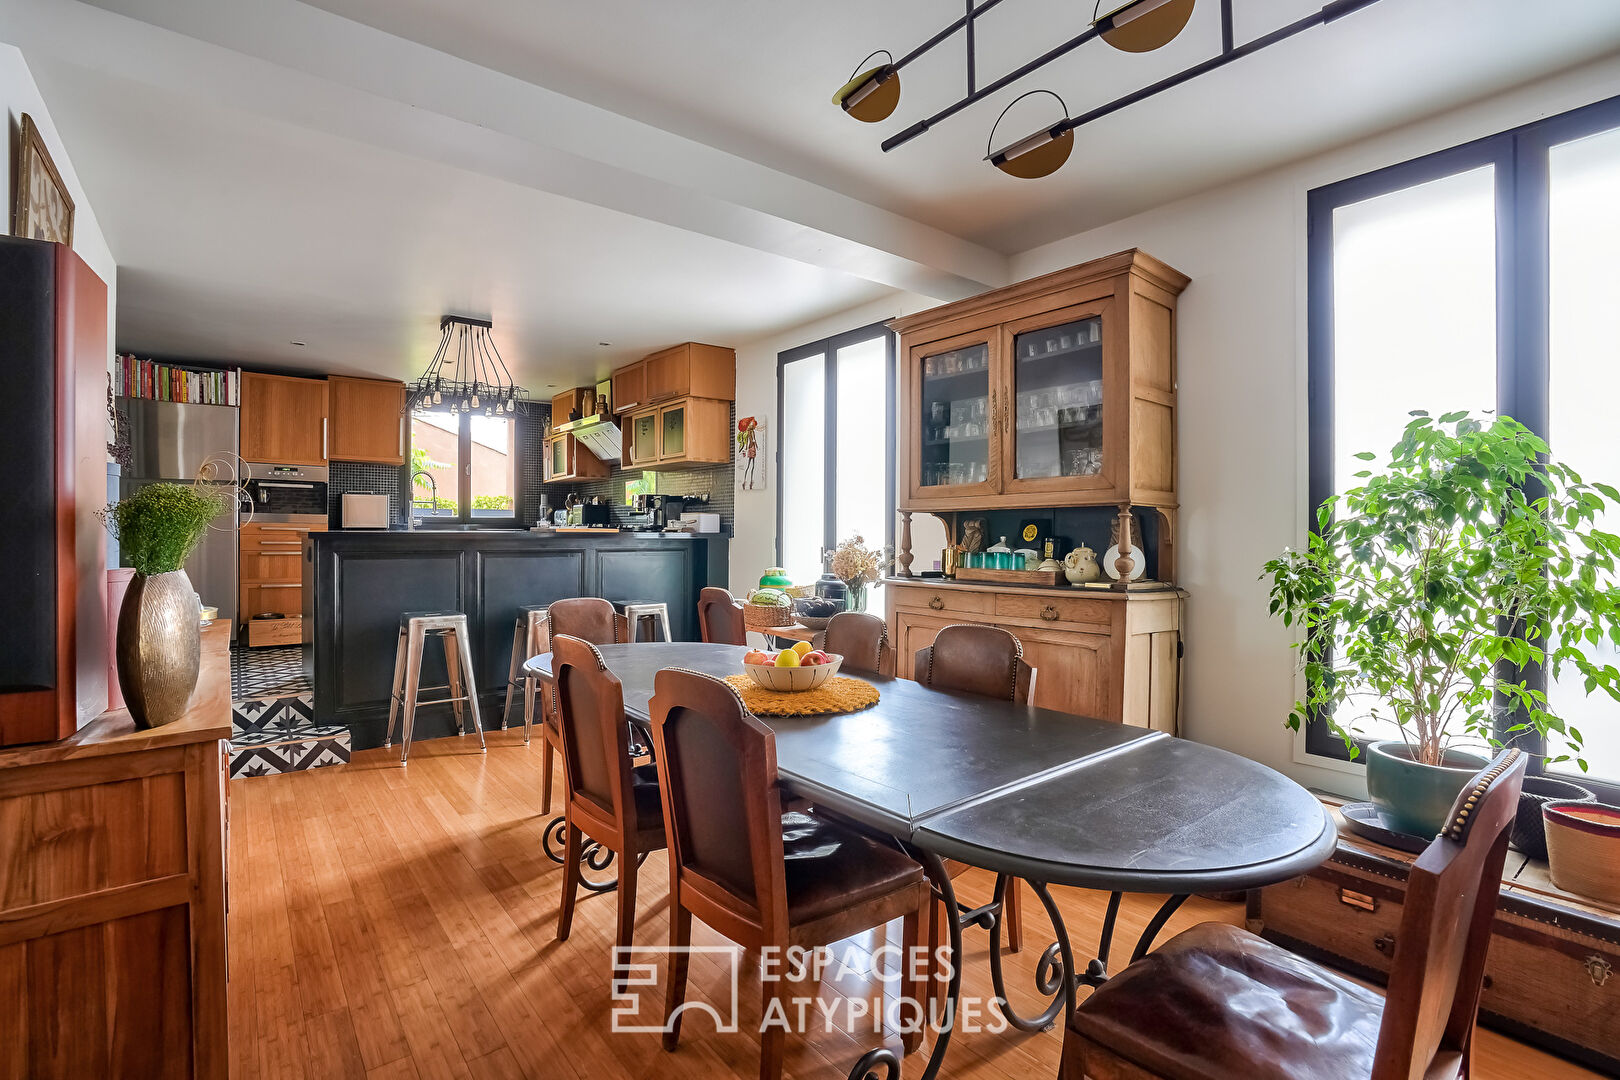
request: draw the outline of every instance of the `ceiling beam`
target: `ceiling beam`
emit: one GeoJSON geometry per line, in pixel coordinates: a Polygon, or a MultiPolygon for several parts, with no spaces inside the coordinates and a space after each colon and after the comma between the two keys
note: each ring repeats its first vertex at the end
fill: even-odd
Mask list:
{"type": "Polygon", "coordinates": [[[12,0],[0,16],[0,38],[32,52],[261,116],[540,190],[934,298],[957,299],[1006,283],[1010,266],[1005,255],[803,179],[294,0],[101,0],[100,5],[71,0],[12,0]]]}

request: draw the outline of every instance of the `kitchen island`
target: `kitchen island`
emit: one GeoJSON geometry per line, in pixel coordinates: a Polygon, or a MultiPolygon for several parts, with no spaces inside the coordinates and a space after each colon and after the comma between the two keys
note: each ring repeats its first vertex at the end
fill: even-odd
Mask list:
{"type": "MultiPolygon", "coordinates": [[[[414,531],[331,531],[311,534],[304,547],[304,666],[313,686],[316,723],[347,725],[355,750],[382,745],[386,728],[400,614],[407,611],[453,609],[467,614],[477,687],[486,730],[499,727],[517,608],[580,596],[667,604],[675,640],[698,640],[696,602],[702,587],[727,584],[727,540],[717,535],[593,532],[536,533],[510,529],[423,529],[414,531]]],[[[431,738],[455,732],[451,708],[442,705],[419,709],[415,738],[431,738]]],[[[442,686],[447,681],[441,648],[430,640],[424,654],[423,686],[442,686]]]]}

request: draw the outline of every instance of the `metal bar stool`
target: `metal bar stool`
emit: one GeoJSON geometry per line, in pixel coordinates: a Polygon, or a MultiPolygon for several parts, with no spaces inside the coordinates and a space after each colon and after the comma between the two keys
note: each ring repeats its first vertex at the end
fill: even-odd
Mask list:
{"type": "Polygon", "coordinates": [[[415,713],[418,705],[452,704],[459,736],[465,734],[463,703],[469,704],[482,749],[487,751],[480,717],[472,659],[470,654],[468,625],[465,614],[457,611],[417,611],[401,613],[388,730],[384,746],[391,747],[395,723],[402,701],[404,706],[401,764],[406,765],[414,730],[415,713]],[[440,637],[443,646],[449,684],[439,687],[420,687],[424,645],[427,636],[440,637]],[[419,693],[424,690],[449,690],[449,697],[432,701],[419,701],[419,693]]]}
{"type": "Polygon", "coordinates": [[[642,620],[657,618],[662,630],[662,637],[665,642],[672,641],[669,615],[666,602],[638,602],[615,600],[612,605],[624,615],[629,627],[629,640],[633,642],[648,640],[642,636],[642,620]]]}
{"type": "Polygon", "coordinates": [[[502,730],[507,730],[515,694],[521,690],[523,696],[523,716],[525,745],[531,740],[535,689],[535,678],[525,675],[523,665],[530,658],[546,651],[547,604],[519,605],[514,628],[506,694],[501,723],[502,730]]]}

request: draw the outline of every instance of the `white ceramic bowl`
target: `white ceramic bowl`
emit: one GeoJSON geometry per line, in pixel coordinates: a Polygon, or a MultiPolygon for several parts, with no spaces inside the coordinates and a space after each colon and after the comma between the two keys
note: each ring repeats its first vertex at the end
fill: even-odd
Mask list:
{"type": "Polygon", "coordinates": [[[814,689],[823,685],[837,673],[841,665],[843,656],[829,653],[829,663],[820,665],[789,667],[778,667],[773,664],[743,664],[745,669],[758,685],[770,690],[780,692],[799,692],[814,689]]]}

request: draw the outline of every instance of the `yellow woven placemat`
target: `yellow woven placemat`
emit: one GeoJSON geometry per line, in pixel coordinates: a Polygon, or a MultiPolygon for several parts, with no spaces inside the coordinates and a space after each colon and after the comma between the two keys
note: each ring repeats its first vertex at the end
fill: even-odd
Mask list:
{"type": "Polygon", "coordinates": [[[739,693],[748,709],[758,715],[782,716],[849,713],[870,707],[878,702],[880,695],[876,687],[856,678],[835,676],[817,689],[793,693],[766,690],[745,673],[728,676],[725,680],[739,693]]]}

